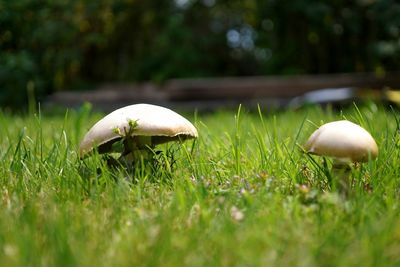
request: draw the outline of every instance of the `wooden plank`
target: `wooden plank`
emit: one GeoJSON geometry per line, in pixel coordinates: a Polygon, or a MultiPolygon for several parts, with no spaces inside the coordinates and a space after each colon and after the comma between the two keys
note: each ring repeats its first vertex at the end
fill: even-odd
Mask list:
{"type": "Polygon", "coordinates": [[[165,91],[160,91],[158,87],[151,83],[137,84],[123,84],[115,83],[113,84],[105,84],[94,90],[80,91],[66,91],[58,92],[48,97],[46,102],[50,104],[58,104],[73,107],[79,106],[85,102],[89,102],[99,106],[122,106],[134,103],[147,102],[159,103],[167,100],[167,96],[165,91]]]}
{"type": "Polygon", "coordinates": [[[241,99],[264,98],[288,98],[298,96],[307,92],[319,89],[328,88],[338,88],[347,87],[364,88],[381,89],[385,87],[389,87],[400,88],[400,73],[394,72],[378,77],[374,74],[368,73],[337,74],[321,75],[277,76],[255,77],[240,77],[222,78],[200,79],[183,79],[171,80],[167,82],[164,88],[170,100],[190,100],[194,99],[198,100],[215,99],[241,99]]]}
{"type": "Polygon", "coordinates": [[[358,93],[368,92],[362,89],[373,89],[380,90],[386,87],[400,88],[400,72],[392,72],[380,77],[369,73],[336,74],[322,75],[276,76],[254,77],[237,77],[194,79],[180,79],[170,80],[161,86],[153,83],[133,84],[112,83],[103,85],[94,90],[86,91],[66,91],[55,93],[47,98],[46,105],[58,105],[70,107],[78,107],[85,102],[91,102],[95,108],[108,111],[123,106],[136,103],[149,103],[167,106],[191,106],[202,109],[214,109],[220,106],[236,106],[240,103],[266,103],[273,106],[284,106],[293,98],[315,90],[327,88],[356,88],[358,93]]]}

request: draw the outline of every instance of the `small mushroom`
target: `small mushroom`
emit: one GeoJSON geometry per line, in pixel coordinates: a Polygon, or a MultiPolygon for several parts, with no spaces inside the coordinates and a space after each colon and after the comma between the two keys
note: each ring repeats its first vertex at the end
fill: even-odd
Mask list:
{"type": "Polygon", "coordinates": [[[135,104],[118,109],[112,112],[96,123],[85,135],[80,145],[80,157],[83,158],[89,155],[95,148],[100,153],[121,152],[121,157],[129,158],[134,161],[142,157],[147,157],[152,149],[155,145],[173,141],[197,138],[198,134],[196,128],[186,119],[172,110],[159,106],[147,104],[135,104]],[[118,152],[118,143],[120,146],[118,152]]]}
{"type": "Polygon", "coordinates": [[[358,162],[359,163],[366,162],[376,158],[378,154],[378,147],[375,141],[368,131],[356,124],[346,120],[327,123],[318,128],[310,137],[304,146],[304,149],[309,153],[321,156],[329,157],[333,157],[332,173],[340,175],[339,184],[339,190],[343,190],[346,194],[350,185],[349,177],[349,164],[358,162]]]}

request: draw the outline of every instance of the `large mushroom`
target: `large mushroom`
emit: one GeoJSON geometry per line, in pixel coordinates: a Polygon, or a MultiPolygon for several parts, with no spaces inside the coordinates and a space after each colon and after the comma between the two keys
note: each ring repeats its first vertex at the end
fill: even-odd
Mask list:
{"type": "Polygon", "coordinates": [[[80,157],[83,158],[91,154],[93,150],[97,149],[98,153],[121,152],[121,158],[129,158],[133,161],[138,160],[142,157],[148,157],[155,145],[173,141],[183,140],[197,138],[198,134],[196,128],[186,119],[172,110],[159,106],[147,104],[135,104],[118,109],[112,112],[96,123],[85,135],[80,145],[80,157]]]}
{"type": "Polygon", "coordinates": [[[345,193],[347,193],[350,186],[349,175],[349,163],[360,163],[375,159],[378,154],[378,147],[374,139],[370,134],[370,133],[360,126],[347,120],[341,120],[327,123],[318,128],[310,137],[304,146],[304,149],[309,153],[321,156],[333,158],[332,173],[339,176],[338,187],[345,193]]]}

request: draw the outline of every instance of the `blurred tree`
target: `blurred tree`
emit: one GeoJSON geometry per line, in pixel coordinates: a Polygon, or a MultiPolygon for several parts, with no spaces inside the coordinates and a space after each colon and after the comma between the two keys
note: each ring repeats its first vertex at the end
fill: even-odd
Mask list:
{"type": "Polygon", "coordinates": [[[400,65],[400,3],[394,0],[363,0],[353,1],[337,0],[333,1],[299,0],[286,1],[268,0],[180,0],[158,1],[119,0],[0,0],[0,106],[14,106],[26,103],[29,93],[35,92],[38,97],[67,88],[80,88],[88,84],[106,81],[130,81],[151,80],[161,82],[169,78],[185,77],[315,73],[366,71],[374,71],[381,74],[388,70],[397,70],[400,65]]]}
{"type": "Polygon", "coordinates": [[[85,72],[92,48],[107,46],[108,37],[113,31],[114,23],[111,10],[118,9],[122,1],[94,0],[87,1],[79,0],[64,1],[60,0],[0,0],[0,103],[4,106],[16,106],[26,102],[29,94],[28,90],[33,90],[38,97],[57,90],[63,90],[74,82],[83,81],[91,77],[85,72]]]}

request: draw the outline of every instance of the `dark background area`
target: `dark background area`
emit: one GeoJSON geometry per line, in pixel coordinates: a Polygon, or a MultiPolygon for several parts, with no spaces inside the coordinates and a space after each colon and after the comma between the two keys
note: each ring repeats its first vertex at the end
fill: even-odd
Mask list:
{"type": "Polygon", "coordinates": [[[51,93],[68,89],[79,90],[94,88],[96,84],[107,82],[131,82],[150,81],[161,83],[172,78],[271,75],[309,74],[353,72],[372,72],[383,76],[385,72],[400,70],[400,2],[391,0],[327,1],[301,0],[282,1],[276,0],[175,0],[166,1],[109,0],[0,0],[0,107],[20,107],[27,103],[29,97],[40,99],[51,93]]]}

